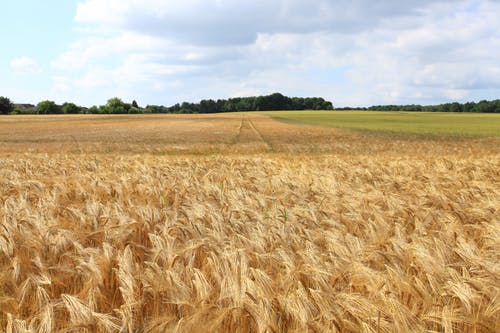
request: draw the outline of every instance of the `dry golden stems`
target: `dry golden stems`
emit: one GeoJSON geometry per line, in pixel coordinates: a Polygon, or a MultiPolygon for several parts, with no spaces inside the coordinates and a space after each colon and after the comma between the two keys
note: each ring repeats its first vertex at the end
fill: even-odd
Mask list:
{"type": "Polygon", "coordinates": [[[9,332],[83,330],[90,331],[203,332],[208,331],[251,332],[311,331],[368,332],[419,331],[498,332],[500,319],[500,263],[499,174],[500,157],[496,154],[446,157],[416,153],[410,154],[299,156],[262,155],[195,157],[184,156],[62,155],[3,155],[0,162],[0,329],[9,332]]]}

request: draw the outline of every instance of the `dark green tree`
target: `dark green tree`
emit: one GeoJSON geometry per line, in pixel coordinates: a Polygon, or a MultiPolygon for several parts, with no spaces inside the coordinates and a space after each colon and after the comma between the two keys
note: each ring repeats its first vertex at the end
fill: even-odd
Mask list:
{"type": "Polygon", "coordinates": [[[275,93],[267,96],[262,96],[258,97],[256,103],[256,107],[260,110],[289,110],[292,103],[292,101],[290,98],[283,95],[279,93],[275,93]]]}
{"type": "Polygon", "coordinates": [[[9,98],[1,96],[0,97],[0,114],[8,114],[13,111],[14,107],[9,98]]]}
{"type": "Polygon", "coordinates": [[[103,109],[104,113],[115,114],[124,114],[128,113],[128,109],[126,103],[124,103],[121,99],[117,97],[112,97],[114,98],[109,99],[103,109]]]}
{"type": "Polygon", "coordinates": [[[176,103],[176,104],[170,107],[169,110],[170,113],[180,113],[181,107],[179,103],[176,103]]]}
{"type": "Polygon", "coordinates": [[[478,112],[485,113],[489,113],[494,112],[495,108],[495,106],[494,101],[490,102],[485,100],[481,100],[476,106],[476,111],[478,112]]]}
{"type": "Polygon", "coordinates": [[[134,100],[133,100],[131,105],[134,109],[135,108],[139,109],[138,103],[134,100]]]}
{"type": "Polygon", "coordinates": [[[152,105],[147,105],[144,112],[147,113],[159,114],[160,113],[165,113],[167,112],[162,112],[165,107],[164,106],[152,105]]]}
{"type": "Polygon", "coordinates": [[[199,109],[200,105],[198,104],[186,102],[183,102],[181,105],[180,113],[184,113],[188,114],[199,113],[199,109]]]}
{"type": "Polygon", "coordinates": [[[463,112],[474,112],[475,104],[474,102],[468,102],[463,105],[463,112]]]}
{"type": "Polygon", "coordinates": [[[213,113],[217,112],[217,105],[215,101],[210,99],[211,100],[202,100],[199,107],[200,113],[213,113]]]}
{"type": "Polygon", "coordinates": [[[87,111],[88,114],[98,114],[99,112],[99,107],[94,105],[95,106],[90,107],[87,111]]]}
{"type": "Polygon", "coordinates": [[[55,102],[47,100],[39,102],[36,108],[38,114],[62,114],[62,110],[60,106],[58,106],[55,102]]]}
{"type": "Polygon", "coordinates": [[[127,111],[130,114],[140,114],[144,113],[143,110],[143,109],[138,108],[131,105],[130,109],[129,107],[127,111]]]}
{"type": "Polygon", "coordinates": [[[463,109],[459,103],[458,102],[454,102],[449,105],[449,112],[462,112],[463,110],[463,109]]]}
{"type": "Polygon", "coordinates": [[[62,112],[65,114],[76,114],[81,113],[81,108],[75,104],[67,102],[63,104],[61,108],[62,108],[62,112]]]}

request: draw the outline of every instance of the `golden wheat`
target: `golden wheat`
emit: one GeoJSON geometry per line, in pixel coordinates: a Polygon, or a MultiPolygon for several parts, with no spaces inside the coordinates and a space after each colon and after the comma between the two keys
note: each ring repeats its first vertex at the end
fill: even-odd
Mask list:
{"type": "Polygon", "coordinates": [[[244,332],[323,331],[381,332],[448,331],[493,332],[499,330],[500,308],[500,285],[499,156],[450,159],[420,156],[302,156],[241,156],[189,157],[82,155],[9,155],[1,159],[0,195],[2,199],[0,242],[1,287],[0,291],[1,327],[8,332],[82,330],[93,331],[198,332],[211,331],[244,332]]]}
{"type": "Polygon", "coordinates": [[[0,330],[8,332],[312,332],[499,332],[500,326],[500,158],[497,148],[474,142],[431,142],[424,148],[421,141],[406,140],[384,143],[382,138],[367,138],[338,131],[333,139],[297,127],[298,132],[308,133],[310,142],[331,146],[329,154],[301,153],[300,143],[280,140],[284,134],[263,121],[246,124],[243,118],[235,128],[261,130],[261,134],[240,133],[241,138],[253,136],[266,143],[244,146],[253,154],[163,155],[117,151],[106,154],[92,152],[27,154],[2,152],[0,162],[0,330]],[[263,148],[267,153],[254,153],[263,148]]]}

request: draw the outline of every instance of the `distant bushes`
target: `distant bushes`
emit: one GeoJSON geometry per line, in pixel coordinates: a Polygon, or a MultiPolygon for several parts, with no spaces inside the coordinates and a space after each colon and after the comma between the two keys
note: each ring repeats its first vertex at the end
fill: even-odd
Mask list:
{"type": "Polygon", "coordinates": [[[142,109],[135,101],[127,103],[116,97],[109,99],[105,105],[97,106],[93,106],[89,108],[81,107],[73,103],[66,103],[59,105],[52,101],[41,101],[37,106],[24,104],[20,104],[7,109],[7,105],[11,105],[9,100],[5,98],[6,101],[0,101],[0,113],[8,114],[111,114],[174,113],[184,113],[188,114],[197,113],[208,113],[250,111],[279,110],[332,110],[333,106],[331,102],[327,101],[320,97],[301,98],[297,97],[290,98],[279,93],[275,93],[267,96],[248,97],[224,99],[212,100],[203,100],[198,103],[182,102],[169,107],[161,105],[149,105],[142,109]]]}
{"type": "MultiPolygon", "coordinates": [[[[59,105],[52,101],[42,101],[35,106],[28,104],[13,104],[8,98],[0,96],[0,114],[143,114],[147,113],[154,114],[166,114],[170,113],[179,114],[208,113],[251,111],[292,110],[333,110],[332,103],[320,97],[288,97],[278,93],[265,96],[241,97],[215,100],[209,99],[194,103],[185,102],[176,104],[169,107],[161,105],[148,105],[142,109],[135,100],[131,103],[127,103],[116,97],[109,99],[105,105],[95,106],[88,108],[79,106],[73,103],[66,103],[59,105]]],[[[396,111],[417,112],[465,112],[488,113],[500,113],[500,99],[490,101],[483,100],[479,102],[458,103],[458,102],[424,106],[415,104],[409,105],[378,105],[367,107],[348,107],[336,108],[336,110],[396,111]]]]}
{"type": "Polygon", "coordinates": [[[349,107],[337,108],[337,110],[356,110],[379,111],[395,111],[418,112],[464,112],[487,113],[500,113],[500,100],[489,101],[483,100],[477,103],[473,102],[460,103],[456,102],[425,106],[412,104],[413,105],[380,105],[360,108],[358,107],[349,107]]]}

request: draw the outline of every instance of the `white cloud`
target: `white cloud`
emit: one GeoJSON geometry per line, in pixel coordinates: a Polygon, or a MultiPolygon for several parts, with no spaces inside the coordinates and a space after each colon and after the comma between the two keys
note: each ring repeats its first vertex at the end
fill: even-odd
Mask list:
{"type": "Polygon", "coordinates": [[[16,74],[27,75],[37,74],[41,72],[41,68],[37,62],[33,59],[29,57],[23,56],[24,57],[20,57],[12,59],[10,64],[11,68],[16,74]]]}
{"type": "Polygon", "coordinates": [[[333,100],[336,105],[358,105],[392,103],[435,103],[490,94],[500,86],[500,67],[497,60],[500,53],[500,23],[497,18],[500,13],[500,3],[496,1],[461,0],[457,1],[379,1],[363,0],[353,1],[259,0],[245,3],[228,0],[187,0],[180,2],[156,0],[87,0],[79,3],[75,19],[84,37],[70,45],[67,51],[52,62],[52,67],[74,78],[69,86],[76,90],[99,91],[99,95],[107,93],[109,98],[119,92],[124,99],[141,97],[152,103],[173,103],[182,98],[198,99],[269,93],[276,91],[298,95],[320,95],[333,100]]]}

